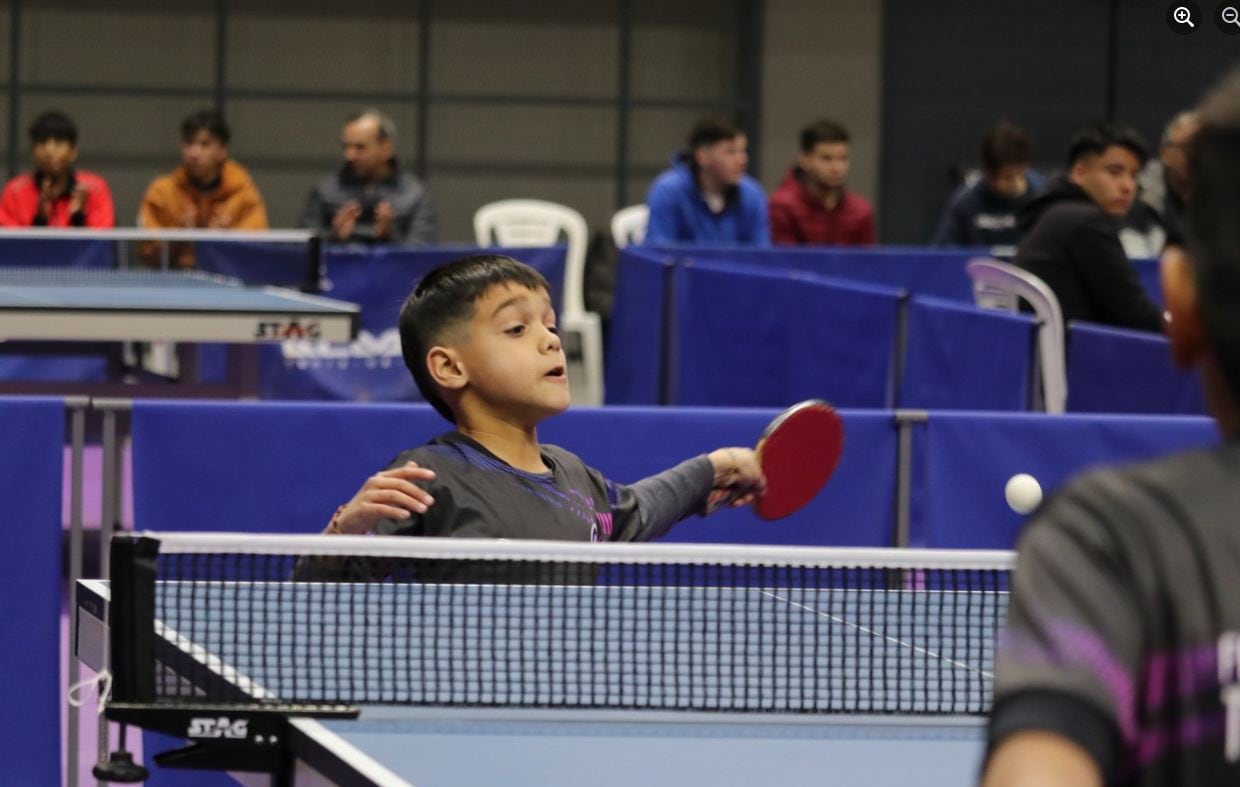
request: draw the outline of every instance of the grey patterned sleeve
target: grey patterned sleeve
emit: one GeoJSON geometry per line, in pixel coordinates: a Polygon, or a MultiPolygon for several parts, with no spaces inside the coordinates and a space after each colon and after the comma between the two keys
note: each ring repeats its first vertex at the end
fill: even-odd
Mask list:
{"type": "Polygon", "coordinates": [[[674,525],[692,514],[701,511],[713,487],[714,473],[709,460],[704,454],[685,461],[667,470],[629,485],[608,483],[615,523],[614,539],[622,541],[646,541],[656,539],[668,532],[674,525]]]}

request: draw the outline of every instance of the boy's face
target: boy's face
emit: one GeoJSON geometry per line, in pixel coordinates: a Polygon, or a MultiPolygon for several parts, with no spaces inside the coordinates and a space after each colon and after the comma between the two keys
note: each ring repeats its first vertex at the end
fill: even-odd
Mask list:
{"type": "Polygon", "coordinates": [[[76,160],[78,153],[77,146],[67,140],[50,138],[37,143],[33,147],[33,156],[37,170],[44,175],[57,178],[65,174],[76,160]]]}
{"type": "Polygon", "coordinates": [[[1127,148],[1119,145],[1112,145],[1099,154],[1085,157],[1074,164],[1071,171],[1071,179],[1085,191],[1105,212],[1114,217],[1122,217],[1131,209],[1136,193],[1136,179],[1141,166],[1137,155],[1127,148]]]}
{"type": "Polygon", "coordinates": [[[463,387],[467,388],[495,414],[533,423],[567,409],[570,401],[566,362],[556,327],[556,316],[546,291],[507,283],[493,286],[476,302],[474,315],[466,327],[468,333],[452,346],[464,377],[463,387]]]}
{"type": "Polygon", "coordinates": [[[696,162],[701,171],[708,173],[719,183],[730,186],[739,184],[743,178],[748,164],[747,141],[746,135],[742,134],[735,137],[697,148],[694,152],[696,162]]]}
{"type": "Polygon", "coordinates": [[[212,181],[218,176],[221,166],[228,157],[228,148],[220,140],[205,129],[199,129],[189,140],[183,140],[181,147],[183,163],[188,173],[194,178],[203,182],[212,181]]]}
{"type": "Polygon", "coordinates": [[[810,152],[801,154],[798,162],[801,168],[820,189],[833,190],[842,188],[845,184],[850,165],[849,152],[849,142],[818,142],[810,152]]]}
{"type": "Polygon", "coordinates": [[[992,192],[1008,199],[1015,199],[1024,195],[1027,189],[1027,178],[1028,164],[1010,164],[999,167],[994,173],[986,172],[985,177],[987,185],[992,192]]]}

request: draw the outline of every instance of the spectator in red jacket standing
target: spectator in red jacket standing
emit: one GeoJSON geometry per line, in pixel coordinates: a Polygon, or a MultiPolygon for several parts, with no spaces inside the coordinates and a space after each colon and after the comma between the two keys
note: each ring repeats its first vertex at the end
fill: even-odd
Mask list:
{"type": "Polygon", "coordinates": [[[771,237],[774,244],[855,245],[873,245],[876,239],[873,209],[867,200],[846,189],[846,181],[849,168],[849,136],[844,126],[829,120],[820,120],[806,127],[800,134],[801,154],[782,184],[769,198],[769,213],[771,237]]]}
{"type": "Polygon", "coordinates": [[[113,201],[106,182],[97,174],[73,168],[79,152],[77,144],[78,130],[72,120],[62,112],[50,111],[36,118],[29,130],[35,167],[34,171],[16,176],[6,184],[0,198],[0,226],[99,227],[115,227],[113,201]]]}

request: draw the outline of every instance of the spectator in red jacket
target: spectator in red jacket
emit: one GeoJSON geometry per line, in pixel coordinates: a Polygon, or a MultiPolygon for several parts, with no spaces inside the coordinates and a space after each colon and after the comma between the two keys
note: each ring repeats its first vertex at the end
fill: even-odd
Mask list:
{"type": "Polygon", "coordinates": [[[6,184],[0,198],[0,226],[99,227],[114,227],[115,221],[112,198],[106,182],[99,175],[73,168],[79,152],[77,144],[78,131],[73,121],[63,113],[51,110],[36,118],[29,130],[35,167],[34,171],[16,176],[6,184]]]}
{"type": "Polygon", "coordinates": [[[829,120],[821,120],[806,127],[800,134],[801,153],[797,163],[768,201],[771,237],[774,244],[855,245],[873,245],[876,239],[873,209],[867,200],[846,189],[846,181],[849,168],[849,136],[844,126],[829,120]]]}

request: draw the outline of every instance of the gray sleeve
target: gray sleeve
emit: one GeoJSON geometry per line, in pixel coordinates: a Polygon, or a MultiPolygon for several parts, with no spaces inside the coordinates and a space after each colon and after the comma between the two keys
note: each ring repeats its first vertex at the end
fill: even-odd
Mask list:
{"type": "Polygon", "coordinates": [[[667,470],[629,485],[614,485],[613,515],[615,519],[615,539],[626,541],[646,541],[656,539],[668,532],[674,525],[692,514],[701,512],[714,485],[714,473],[707,455],[699,455],[667,470]]]}
{"type": "Polygon", "coordinates": [[[415,246],[427,246],[435,243],[437,235],[437,215],[435,205],[429,192],[424,189],[422,197],[415,206],[406,235],[403,239],[404,244],[415,246]]]}

